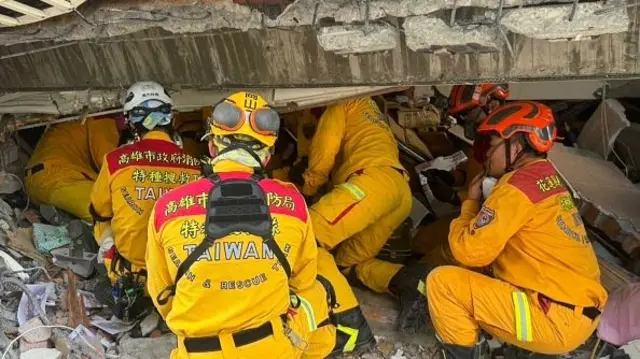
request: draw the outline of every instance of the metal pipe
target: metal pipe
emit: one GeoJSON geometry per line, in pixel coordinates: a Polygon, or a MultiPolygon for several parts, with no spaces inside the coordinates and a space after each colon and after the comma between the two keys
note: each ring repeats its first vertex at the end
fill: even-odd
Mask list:
{"type": "Polygon", "coordinates": [[[401,141],[397,141],[399,149],[420,163],[424,163],[428,160],[423,156],[402,142],[401,141]]]}

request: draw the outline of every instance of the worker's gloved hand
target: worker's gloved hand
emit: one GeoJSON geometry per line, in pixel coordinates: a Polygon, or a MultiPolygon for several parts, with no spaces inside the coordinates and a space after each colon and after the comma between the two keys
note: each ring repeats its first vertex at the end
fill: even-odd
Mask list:
{"type": "Polygon", "coordinates": [[[304,180],[303,175],[306,170],[308,166],[308,157],[303,157],[295,163],[291,168],[289,175],[290,180],[295,184],[299,186],[303,186],[305,181],[304,180]]]}
{"type": "Polygon", "coordinates": [[[457,205],[461,203],[454,188],[455,183],[455,179],[454,175],[447,171],[436,169],[431,169],[425,172],[429,186],[435,198],[440,201],[457,205]]]}

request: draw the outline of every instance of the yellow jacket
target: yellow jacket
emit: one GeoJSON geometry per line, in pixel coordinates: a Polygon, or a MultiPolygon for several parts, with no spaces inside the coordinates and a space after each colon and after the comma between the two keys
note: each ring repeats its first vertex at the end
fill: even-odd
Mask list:
{"type": "Polygon", "coordinates": [[[86,120],[84,125],[78,120],[52,126],[43,136],[38,143],[26,167],[29,168],[40,163],[53,165],[80,172],[90,179],[95,180],[102,165],[103,157],[109,152],[117,147],[119,140],[119,135],[116,127],[115,120],[109,118],[103,119],[90,119],[86,120]]]}
{"type": "MultiPolygon", "coordinates": [[[[107,154],[98,178],[94,184],[91,196],[91,204],[96,214],[104,219],[111,218],[111,227],[113,231],[115,247],[123,257],[139,268],[145,268],[145,258],[147,226],[155,202],[164,194],[174,188],[200,178],[199,161],[188,155],[174,143],[164,131],[150,131],[142,139],[135,143],[121,147],[107,154]]],[[[96,226],[96,238],[102,238],[101,226],[96,226]]]]}
{"type": "Polygon", "coordinates": [[[328,107],[320,119],[314,136],[311,142],[309,158],[309,166],[303,175],[305,180],[303,191],[304,195],[313,195],[317,192],[318,188],[327,182],[329,174],[333,168],[332,179],[333,184],[343,184],[350,175],[359,170],[369,168],[386,166],[403,169],[399,161],[399,152],[396,141],[388,125],[388,121],[371,98],[361,98],[344,102],[328,107]]]}
{"type": "MultiPolygon", "coordinates": [[[[290,289],[297,293],[314,285],[317,273],[317,249],[314,235],[304,199],[292,184],[266,178],[260,182],[268,200],[273,223],[274,239],[286,256],[292,270],[291,278],[287,281],[287,273],[277,264],[277,259],[259,237],[241,232],[220,239],[192,265],[187,274],[178,282],[175,295],[164,305],[159,305],[157,295],[174,282],[178,266],[205,237],[204,226],[207,197],[214,183],[205,178],[173,190],[161,198],[156,204],[149,223],[146,261],[149,271],[147,289],[156,307],[173,332],[183,337],[199,337],[234,332],[256,327],[287,312],[290,302],[290,289]],[[186,208],[179,203],[191,203],[186,208]]],[[[220,161],[213,169],[223,178],[248,178],[251,172],[249,168],[230,161],[220,161]]]]}
{"type": "Polygon", "coordinates": [[[519,287],[542,293],[554,300],[585,307],[594,306],[602,308],[607,299],[607,293],[600,283],[600,275],[598,262],[570,193],[563,183],[552,164],[545,160],[531,163],[502,177],[484,204],[469,199],[463,203],[460,216],[451,223],[449,241],[453,255],[461,264],[473,267],[492,265],[494,276],[519,287]]]}

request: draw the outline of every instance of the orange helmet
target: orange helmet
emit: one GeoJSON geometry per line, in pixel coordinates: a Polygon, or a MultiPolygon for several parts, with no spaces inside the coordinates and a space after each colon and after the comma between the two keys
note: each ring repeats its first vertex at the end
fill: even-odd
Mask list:
{"type": "Polygon", "coordinates": [[[509,96],[509,91],[508,84],[479,84],[475,85],[454,85],[449,96],[449,108],[448,113],[452,115],[457,115],[476,107],[483,107],[490,102],[490,98],[501,101],[505,101],[509,96]]]}
{"type": "Polygon", "coordinates": [[[554,116],[552,110],[547,106],[538,102],[526,101],[516,101],[501,106],[490,114],[479,126],[477,130],[479,135],[486,134],[496,134],[506,141],[518,133],[524,134],[529,145],[535,150],[540,153],[545,153],[550,150],[557,135],[557,131],[554,116]]]}

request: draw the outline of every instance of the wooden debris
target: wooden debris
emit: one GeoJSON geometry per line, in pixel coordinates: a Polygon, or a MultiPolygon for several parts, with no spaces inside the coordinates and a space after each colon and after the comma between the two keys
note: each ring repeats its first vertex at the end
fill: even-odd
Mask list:
{"type": "Polygon", "coordinates": [[[91,324],[85,313],[85,309],[82,297],[77,291],[77,277],[72,271],[66,270],[64,274],[67,285],[67,288],[64,295],[64,300],[66,304],[66,307],[69,313],[69,326],[75,328],[81,324],[88,328],[91,324]]]}

